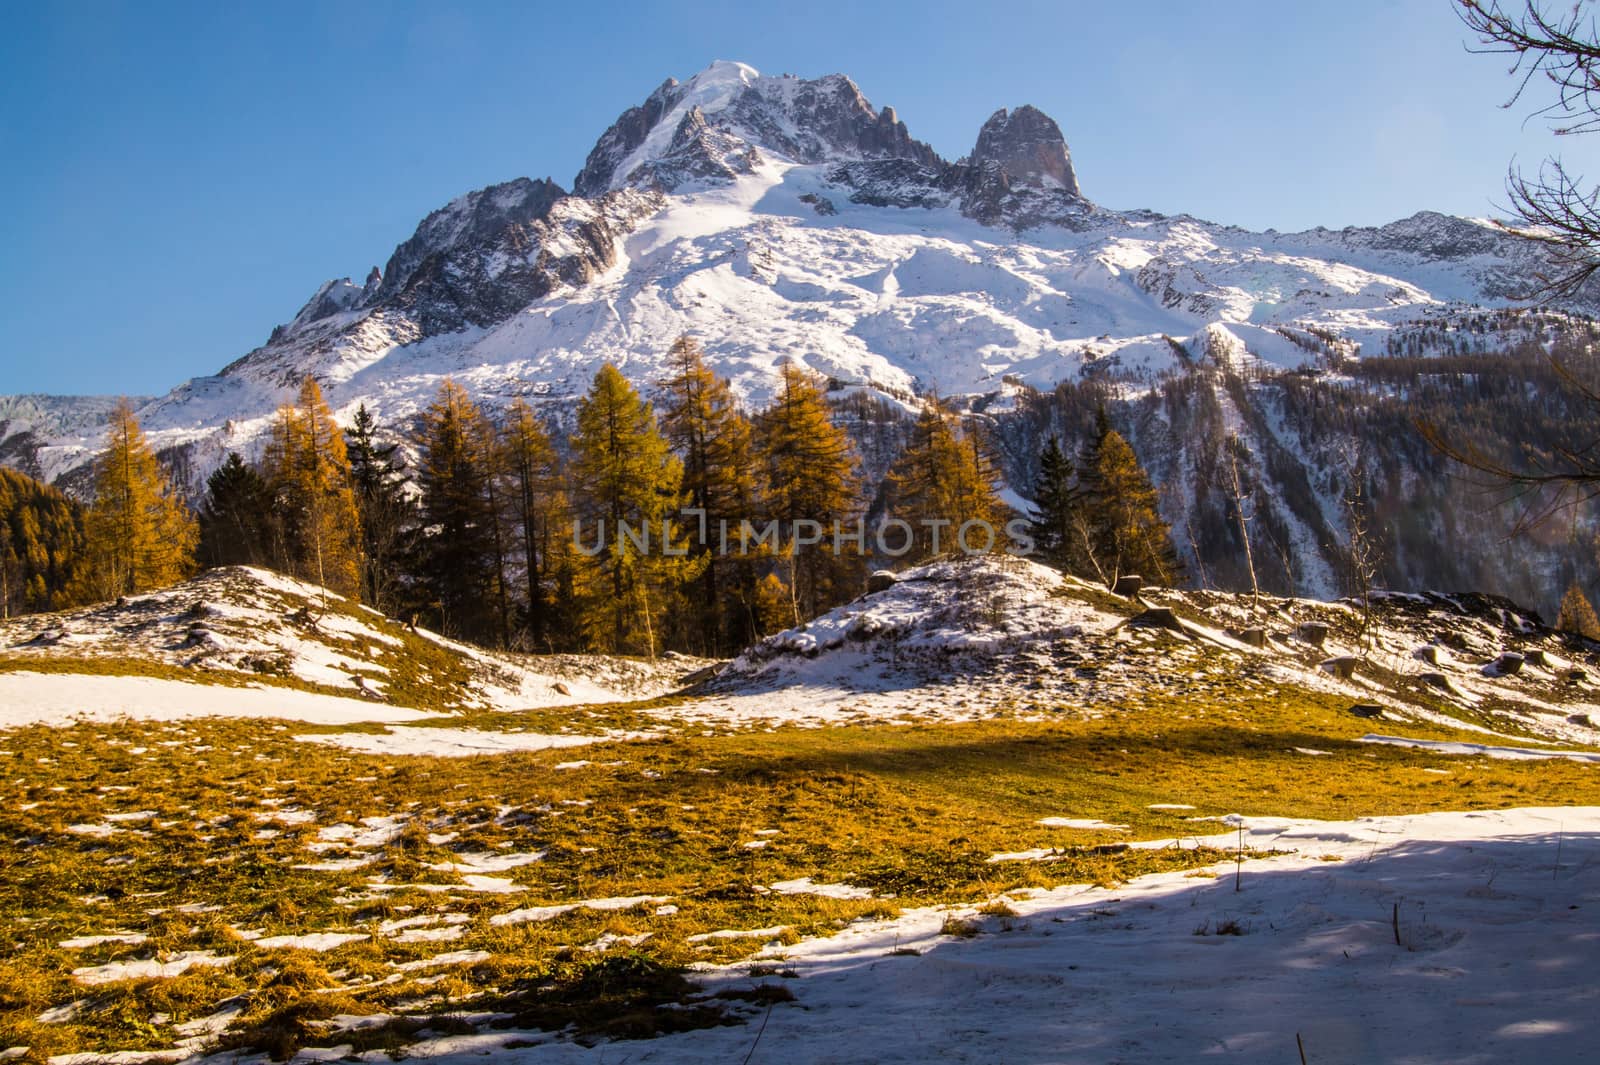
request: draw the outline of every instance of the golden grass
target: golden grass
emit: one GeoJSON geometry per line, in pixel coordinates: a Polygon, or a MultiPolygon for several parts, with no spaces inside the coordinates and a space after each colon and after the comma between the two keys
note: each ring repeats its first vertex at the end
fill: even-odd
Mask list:
{"type": "MultiPolygon", "coordinates": [[[[362,755],[293,739],[308,726],[222,719],[23,728],[0,734],[0,936],[11,946],[0,966],[0,1045],[29,1045],[33,1057],[80,1050],[158,1049],[175,1043],[177,1026],[232,1002],[243,1011],[224,1042],[287,1053],[308,1041],[328,1042],[333,1015],[392,1012],[415,1018],[460,1009],[504,1010],[521,1023],[624,1035],[724,1020],[740,1003],[700,999],[681,977],[690,962],[738,960],[762,952],[765,938],[692,940],[714,929],[779,928],[784,943],[917,904],[983,904],[1010,889],[1073,882],[1113,883],[1139,874],[1210,866],[1222,855],[1185,848],[1119,850],[1110,843],[1209,834],[1217,826],[1183,820],[1232,812],[1336,819],[1427,810],[1600,803],[1600,775],[1584,764],[1456,759],[1353,742],[1368,724],[1345,714],[1343,700],[1282,691],[1225,698],[1145,697],[1095,721],[1065,713],[1055,719],[678,735],[583,748],[584,769],[554,770],[573,750],[455,759],[362,755]],[[202,949],[237,959],[225,967],[191,969],[177,977],[83,987],[73,968],[202,949]],[[433,868],[466,853],[540,852],[544,858],[501,872],[524,890],[508,895],[472,893],[456,870],[433,868]],[[549,920],[495,925],[490,918],[514,908],[617,896],[663,896],[677,911],[576,909],[549,920]],[[312,852],[319,828],[400,815],[400,834],[380,847],[312,852]],[[405,943],[376,933],[379,921],[447,915],[466,917],[457,940],[405,943]],[[325,953],[263,949],[245,937],[344,930],[370,936],[325,953]],[[764,886],[802,876],[871,888],[879,897],[860,900],[769,893],[764,886]],[[1047,828],[1035,822],[1054,815],[1128,824],[1127,834],[1047,828]],[[115,931],[148,935],[149,942],[66,950],[63,939],[115,931]],[[403,969],[399,966],[458,949],[487,955],[469,966],[403,969]],[[1049,862],[989,862],[991,853],[1057,847],[1049,862]],[[366,855],[370,865],[333,872],[295,868],[310,862],[366,855]],[[581,948],[604,936],[649,936],[635,947],[590,953],[581,948]],[[38,1015],[77,1001],[77,1016],[47,1024],[38,1015]],[[1191,803],[1194,812],[1149,810],[1156,803],[1191,803]]],[[[409,1020],[337,1041],[397,1050],[420,1027],[409,1020]]],[[[1444,728],[1417,728],[1416,736],[1471,738],[1444,728]]],[[[567,724],[590,727],[582,709],[567,724]]]]}

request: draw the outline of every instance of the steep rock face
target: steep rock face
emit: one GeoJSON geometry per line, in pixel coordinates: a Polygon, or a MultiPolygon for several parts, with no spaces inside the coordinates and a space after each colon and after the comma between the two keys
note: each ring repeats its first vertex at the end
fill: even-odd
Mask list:
{"type": "Polygon", "coordinates": [[[509,234],[545,218],[566,192],[553,182],[520,178],[470,193],[426,217],[411,238],[396,248],[383,271],[379,294],[387,297],[414,285],[415,275],[431,260],[503,243],[509,234]]]}
{"type": "Polygon", "coordinates": [[[809,164],[861,159],[907,159],[933,168],[944,165],[932,148],[912,138],[892,107],[875,111],[850,79],[838,74],[810,80],[790,76],[765,77],[743,64],[718,62],[683,85],[669,79],[638,107],[628,109],[600,138],[574,183],[576,194],[591,197],[629,185],[672,191],[685,181],[745,172],[762,150],[794,163],[809,164]]]}
{"type": "Polygon", "coordinates": [[[961,176],[963,213],[984,224],[1021,229],[1052,223],[1075,228],[1087,211],[1061,131],[1055,121],[1032,106],[1023,106],[1012,112],[1002,109],[994,113],[982,127],[974,150],[964,164],[961,176]]]}
{"type": "Polygon", "coordinates": [[[615,263],[619,238],[662,205],[659,195],[629,189],[593,200],[565,195],[554,182],[523,179],[475,191],[430,214],[407,241],[396,249],[382,273],[375,266],[360,289],[347,278],[325,283],[291,322],[275,328],[267,344],[224,368],[222,378],[239,377],[288,388],[310,373],[325,382],[346,380],[394,349],[465,329],[494,327],[537,300],[565,286],[582,286],[615,263]]]}
{"type": "Polygon", "coordinates": [[[614,261],[613,232],[597,205],[578,198],[562,198],[553,185],[539,190],[516,212],[475,221],[470,234],[427,254],[408,269],[397,269],[397,260],[410,251],[409,242],[398,250],[385,276],[391,280],[379,294],[384,304],[411,313],[427,335],[449,332],[468,326],[486,327],[496,323],[562,284],[582,284],[614,261]]]}
{"type": "Polygon", "coordinates": [[[712,127],[699,107],[691,107],[679,122],[667,152],[662,156],[636,167],[630,176],[630,183],[639,187],[667,191],[694,179],[731,179],[752,172],[761,159],[760,151],[743,140],[723,130],[712,127]]]}
{"type": "Polygon", "coordinates": [[[1073,195],[1081,194],[1062,132],[1055,121],[1031,105],[1025,105],[1011,112],[1001,108],[989,118],[981,129],[969,161],[976,169],[999,172],[1012,186],[1055,187],[1073,195]]]}
{"type": "Polygon", "coordinates": [[[583,168],[574,180],[573,190],[576,195],[590,197],[602,195],[610,188],[616,169],[622,161],[641,146],[647,137],[683,94],[677,79],[669,78],[650,95],[643,104],[628,109],[601,136],[589,154],[583,168]]]}
{"type": "Polygon", "coordinates": [[[368,298],[368,292],[352,283],[348,277],[325,282],[288,324],[275,327],[272,339],[281,339],[287,335],[303,331],[309,325],[357,307],[368,298]]]}
{"type": "Polygon", "coordinates": [[[826,175],[829,183],[850,190],[848,200],[863,206],[930,209],[948,206],[956,196],[960,171],[947,165],[932,166],[905,159],[891,159],[845,163],[831,168],[826,175]]]}
{"type": "Polygon", "coordinates": [[[841,159],[907,159],[930,166],[942,162],[930,146],[913,139],[891,106],[875,113],[856,85],[844,75],[831,75],[811,81],[794,78],[761,79],[736,96],[726,110],[728,124],[754,143],[768,147],[799,163],[818,163],[841,159]]]}

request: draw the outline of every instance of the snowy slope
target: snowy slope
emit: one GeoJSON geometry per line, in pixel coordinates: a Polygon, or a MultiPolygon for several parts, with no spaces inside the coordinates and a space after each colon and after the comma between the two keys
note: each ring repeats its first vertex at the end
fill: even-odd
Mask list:
{"type": "Polygon", "coordinates": [[[1323,822],[1241,817],[1244,833],[1175,843],[1279,850],[1282,856],[1247,863],[1237,892],[1228,862],[1212,878],[1183,873],[1151,875],[1110,889],[1080,884],[1002,897],[1014,917],[985,916],[973,910],[917,909],[890,920],[857,922],[835,936],[770,948],[747,964],[702,970],[696,977],[712,990],[751,987],[753,965],[782,970],[796,1001],[775,1006],[764,1021],[661,1037],[640,1045],[601,1042],[593,1047],[542,1032],[506,1031],[443,1038],[407,1048],[410,1055],[452,1065],[494,1058],[526,1065],[634,1060],[670,1065],[708,1061],[1061,1063],[1233,1061],[1270,1064],[1304,1061],[1471,1065],[1507,1062],[1579,1062],[1593,1058],[1592,990],[1600,850],[1600,812],[1593,808],[1539,808],[1323,822]],[[941,933],[949,915],[975,921],[983,932],[969,939],[941,933]]]}
{"type": "Polygon", "coordinates": [[[598,656],[524,656],[491,653],[406,625],[316,587],[267,570],[233,567],[211,570],[174,587],[97,606],[0,622],[0,656],[14,672],[0,672],[0,726],[56,720],[77,710],[92,716],[189,716],[208,713],[315,720],[404,721],[417,715],[397,708],[513,710],[645,698],[673,690],[681,677],[706,663],[682,657],[656,663],[598,656]],[[140,667],[157,667],[164,676],[139,677],[140,667]]]}

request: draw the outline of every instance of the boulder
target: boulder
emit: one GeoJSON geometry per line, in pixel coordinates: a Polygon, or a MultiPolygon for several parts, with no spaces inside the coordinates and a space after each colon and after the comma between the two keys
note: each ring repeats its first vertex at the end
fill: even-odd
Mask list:
{"type": "Polygon", "coordinates": [[[1438,672],[1425,672],[1419,675],[1419,680],[1431,686],[1447,690],[1453,690],[1453,685],[1445,674],[1438,672]]]}
{"type": "Polygon", "coordinates": [[[1338,678],[1347,680],[1352,678],[1361,660],[1354,656],[1338,656],[1321,662],[1319,666],[1322,670],[1338,678]]]}
{"type": "Polygon", "coordinates": [[[1300,640],[1314,647],[1321,648],[1324,644],[1329,631],[1329,626],[1321,622],[1307,622],[1301,624],[1296,631],[1300,640]]]}
{"type": "Polygon", "coordinates": [[[1384,712],[1381,706],[1374,704],[1354,704],[1347,711],[1354,716],[1367,719],[1375,719],[1384,717],[1384,712]]]}
{"type": "Polygon", "coordinates": [[[1567,722],[1589,728],[1595,727],[1589,714],[1583,713],[1575,713],[1567,717],[1567,722]]]}
{"type": "Polygon", "coordinates": [[[1587,671],[1583,669],[1572,669],[1567,673],[1566,678],[1570,683],[1583,683],[1587,681],[1588,677],[1587,671]]]}
{"type": "Polygon", "coordinates": [[[1256,648],[1264,648],[1267,644],[1267,634],[1263,628],[1247,628],[1243,629],[1230,629],[1226,631],[1230,637],[1240,642],[1256,648]]]}
{"type": "Polygon", "coordinates": [[[722,663],[715,663],[692,672],[681,678],[679,683],[687,688],[710,680],[719,675],[723,667],[722,663]]]}
{"type": "Polygon", "coordinates": [[[866,585],[867,593],[872,594],[888,590],[898,583],[898,576],[890,570],[877,570],[868,575],[866,585]]]}
{"type": "Polygon", "coordinates": [[[1439,665],[1439,649],[1437,645],[1433,644],[1429,644],[1417,649],[1414,653],[1414,658],[1431,665],[1439,665]]]}
{"type": "Polygon", "coordinates": [[[1550,660],[1545,651],[1538,649],[1532,649],[1522,652],[1524,664],[1548,669],[1552,666],[1550,660]]]}
{"type": "Polygon", "coordinates": [[[1115,582],[1112,589],[1114,594],[1127,598],[1136,597],[1144,586],[1141,575],[1132,574],[1118,577],[1115,582]]]}
{"type": "Polygon", "coordinates": [[[553,686],[554,690],[561,695],[570,697],[572,694],[572,689],[565,682],[557,681],[553,686]]]}
{"type": "Polygon", "coordinates": [[[1175,614],[1171,608],[1163,607],[1154,607],[1145,610],[1128,621],[1128,625],[1144,628],[1159,628],[1182,633],[1184,631],[1182,622],[1175,614]]]}
{"type": "Polygon", "coordinates": [[[1489,668],[1494,674],[1502,676],[1510,676],[1518,674],[1522,670],[1525,660],[1523,654],[1508,651],[1503,653],[1493,662],[1489,668]]]}

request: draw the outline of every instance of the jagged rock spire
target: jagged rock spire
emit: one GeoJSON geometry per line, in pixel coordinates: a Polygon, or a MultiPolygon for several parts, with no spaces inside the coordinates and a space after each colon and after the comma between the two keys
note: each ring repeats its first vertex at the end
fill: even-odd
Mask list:
{"type": "Polygon", "coordinates": [[[1057,123],[1047,115],[1030,105],[1025,105],[1013,111],[999,109],[984,123],[969,161],[975,168],[995,168],[1006,177],[1010,186],[1058,187],[1073,195],[1081,194],[1064,137],[1057,123]]]}

